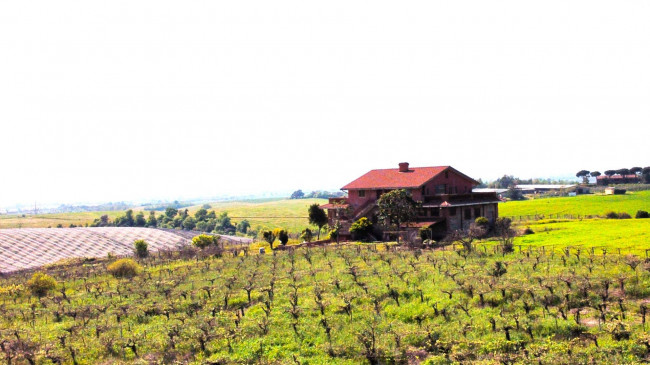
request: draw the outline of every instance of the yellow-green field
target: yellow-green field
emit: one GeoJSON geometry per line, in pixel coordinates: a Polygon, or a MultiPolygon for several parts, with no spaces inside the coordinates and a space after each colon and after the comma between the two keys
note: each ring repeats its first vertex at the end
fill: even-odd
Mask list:
{"type": "Polygon", "coordinates": [[[623,252],[641,254],[645,255],[645,250],[650,249],[650,219],[590,219],[586,220],[544,220],[522,223],[519,228],[529,227],[536,233],[517,237],[514,244],[537,247],[544,246],[554,249],[569,247],[589,249],[593,248],[600,252],[605,249],[609,252],[615,252],[619,249],[623,252]]]}
{"type": "MultiPolygon", "coordinates": [[[[327,199],[299,199],[295,200],[285,199],[265,199],[267,200],[223,202],[209,203],[213,207],[208,210],[215,210],[217,214],[227,211],[233,222],[239,222],[245,218],[250,222],[253,229],[262,228],[274,228],[278,227],[287,229],[292,233],[297,233],[309,226],[307,218],[307,210],[310,205],[315,203],[322,204],[326,203],[327,199]]],[[[55,227],[59,224],[67,228],[70,224],[81,225],[89,224],[95,219],[105,214],[112,220],[116,217],[125,213],[121,211],[109,211],[107,212],[91,212],[27,215],[23,216],[17,215],[0,215],[0,228],[24,228],[55,227]]],[[[201,205],[186,208],[192,213],[200,209],[201,205]]]]}
{"type": "Polygon", "coordinates": [[[499,216],[526,216],[543,215],[547,217],[551,215],[578,215],[583,216],[587,215],[600,216],[604,216],[608,211],[622,212],[626,212],[633,217],[638,210],[643,210],[650,211],[650,191],[641,191],[637,192],[629,192],[624,195],[581,195],[574,197],[543,198],[520,201],[510,201],[499,204],[499,216]]]}
{"type": "Polygon", "coordinates": [[[120,215],[124,214],[124,212],[118,211],[107,211],[105,212],[89,212],[67,213],[28,215],[23,216],[19,215],[0,215],[0,228],[38,228],[55,227],[60,224],[64,227],[68,227],[70,224],[81,225],[90,224],[95,218],[99,218],[102,215],[108,215],[111,220],[120,215]]]}
{"type": "MultiPolygon", "coordinates": [[[[274,228],[278,227],[288,229],[290,233],[297,233],[309,226],[307,215],[308,207],[313,203],[324,204],[328,201],[325,199],[285,199],[281,200],[251,201],[220,202],[208,203],[212,206],[209,210],[215,210],[218,215],[222,212],[227,212],[233,222],[239,222],[245,218],[249,221],[253,229],[257,229],[258,226],[262,228],[274,228]]],[[[201,205],[188,208],[191,214],[202,207],[201,205]]]]}

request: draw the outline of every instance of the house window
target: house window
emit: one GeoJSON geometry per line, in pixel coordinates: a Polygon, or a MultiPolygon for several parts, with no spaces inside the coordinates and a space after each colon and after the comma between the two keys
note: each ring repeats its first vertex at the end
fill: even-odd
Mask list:
{"type": "Polygon", "coordinates": [[[364,198],[365,196],[365,190],[359,190],[358,194],[360,198],[364,198]]]}
{"type": "Polygon", "coordinates": [[[481,215],[481,211],[480,207],[476,207],[475,209],[474,207],[474,216],[476,217],[480,217],[481,215]]]}
{"type": "Polygon", "coordinates": [[[467,208],[464,211],[464,216],[465,214],[464,218],[466,219],[470,219],[472,218],[471,215],[471,209],[467,208]]]}
{"type": "Polygon", "coordinates": [[[449,209],[449,216],[455,216],[456,214],[456,208],[454,207],[450,208],[449,209]]]}
{"type": "Polygon", "coordinates": [[[446,185],[442,184],[440,185],[436,185],[435,188],[435,194],[444,194],[446,189],[446,185]]]}

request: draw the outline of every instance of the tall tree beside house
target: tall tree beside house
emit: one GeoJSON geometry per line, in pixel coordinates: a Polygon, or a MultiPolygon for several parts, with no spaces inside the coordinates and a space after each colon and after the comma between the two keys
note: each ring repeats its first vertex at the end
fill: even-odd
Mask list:
{"type": "Polygon", "coordinates": [[[587,184],[588,183],[588,179],[590,172],[587,170],[580,170],[576,175],[576,177],[581,178],[582,178],[583,182],[583,183],[587,184]]]}
{"type": "Polygon", "coordinates": [[[638,175],[643,171],[643,168],[639,167],[633,167],[629,170],[631,174],[638,175]]]}
{"type": "Polygon", "coordinates": [[[319,204],[312,204],[308,209],[309,223],[318,227],[318,241],[320,238],[321,229],[328,223],[328,217],[325,211],[321,208],[320,208],[319,204]]]}
{"type": "Polygon", "coordinates": [[[599,171],[598,171],[594,171],[590,173],[591,176],[595,178],[596,178],[602,175],[601,174],[599,171]]]}
{"type": "MultiPolygon", "coordinates": [[[[417,204],[406,190],[402,189],[398,189],[389,192],[382,195],[377,202],[377,204],[379,211],[378,217],[385,221],[390,225],[395,225],[398,231],[401,229],[402,223],[411,221],[415,219],[416,215],[417,204]]],[[[397,236],[397,241],[399,244],[399,233],[397,236]]]]}
{"type": "Polygon", "coordinates": [[[607,170],[603,173],[607,176],[610,177],[616,174],[617,172],[614,170],[607,170]]]}

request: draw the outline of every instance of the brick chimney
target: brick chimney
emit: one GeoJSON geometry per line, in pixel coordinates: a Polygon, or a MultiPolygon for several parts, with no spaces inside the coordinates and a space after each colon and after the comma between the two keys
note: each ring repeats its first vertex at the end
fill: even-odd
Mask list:
{"type": "Polygon", "coordinates": [[[409,170],[409,163],[407,162],[401,162],[403,163],[399,163],[399,172],[408,172],[409,170]]]}

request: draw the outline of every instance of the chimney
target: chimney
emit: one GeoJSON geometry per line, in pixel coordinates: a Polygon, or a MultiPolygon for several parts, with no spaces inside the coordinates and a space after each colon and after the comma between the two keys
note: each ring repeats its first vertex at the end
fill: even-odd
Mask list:
{"type": "Polygon", "coordinates": [[[408,172],[409,170],[409,163],[407,162],[401,162],[403,163],[399,163],[399,172],[408,172]]]}

